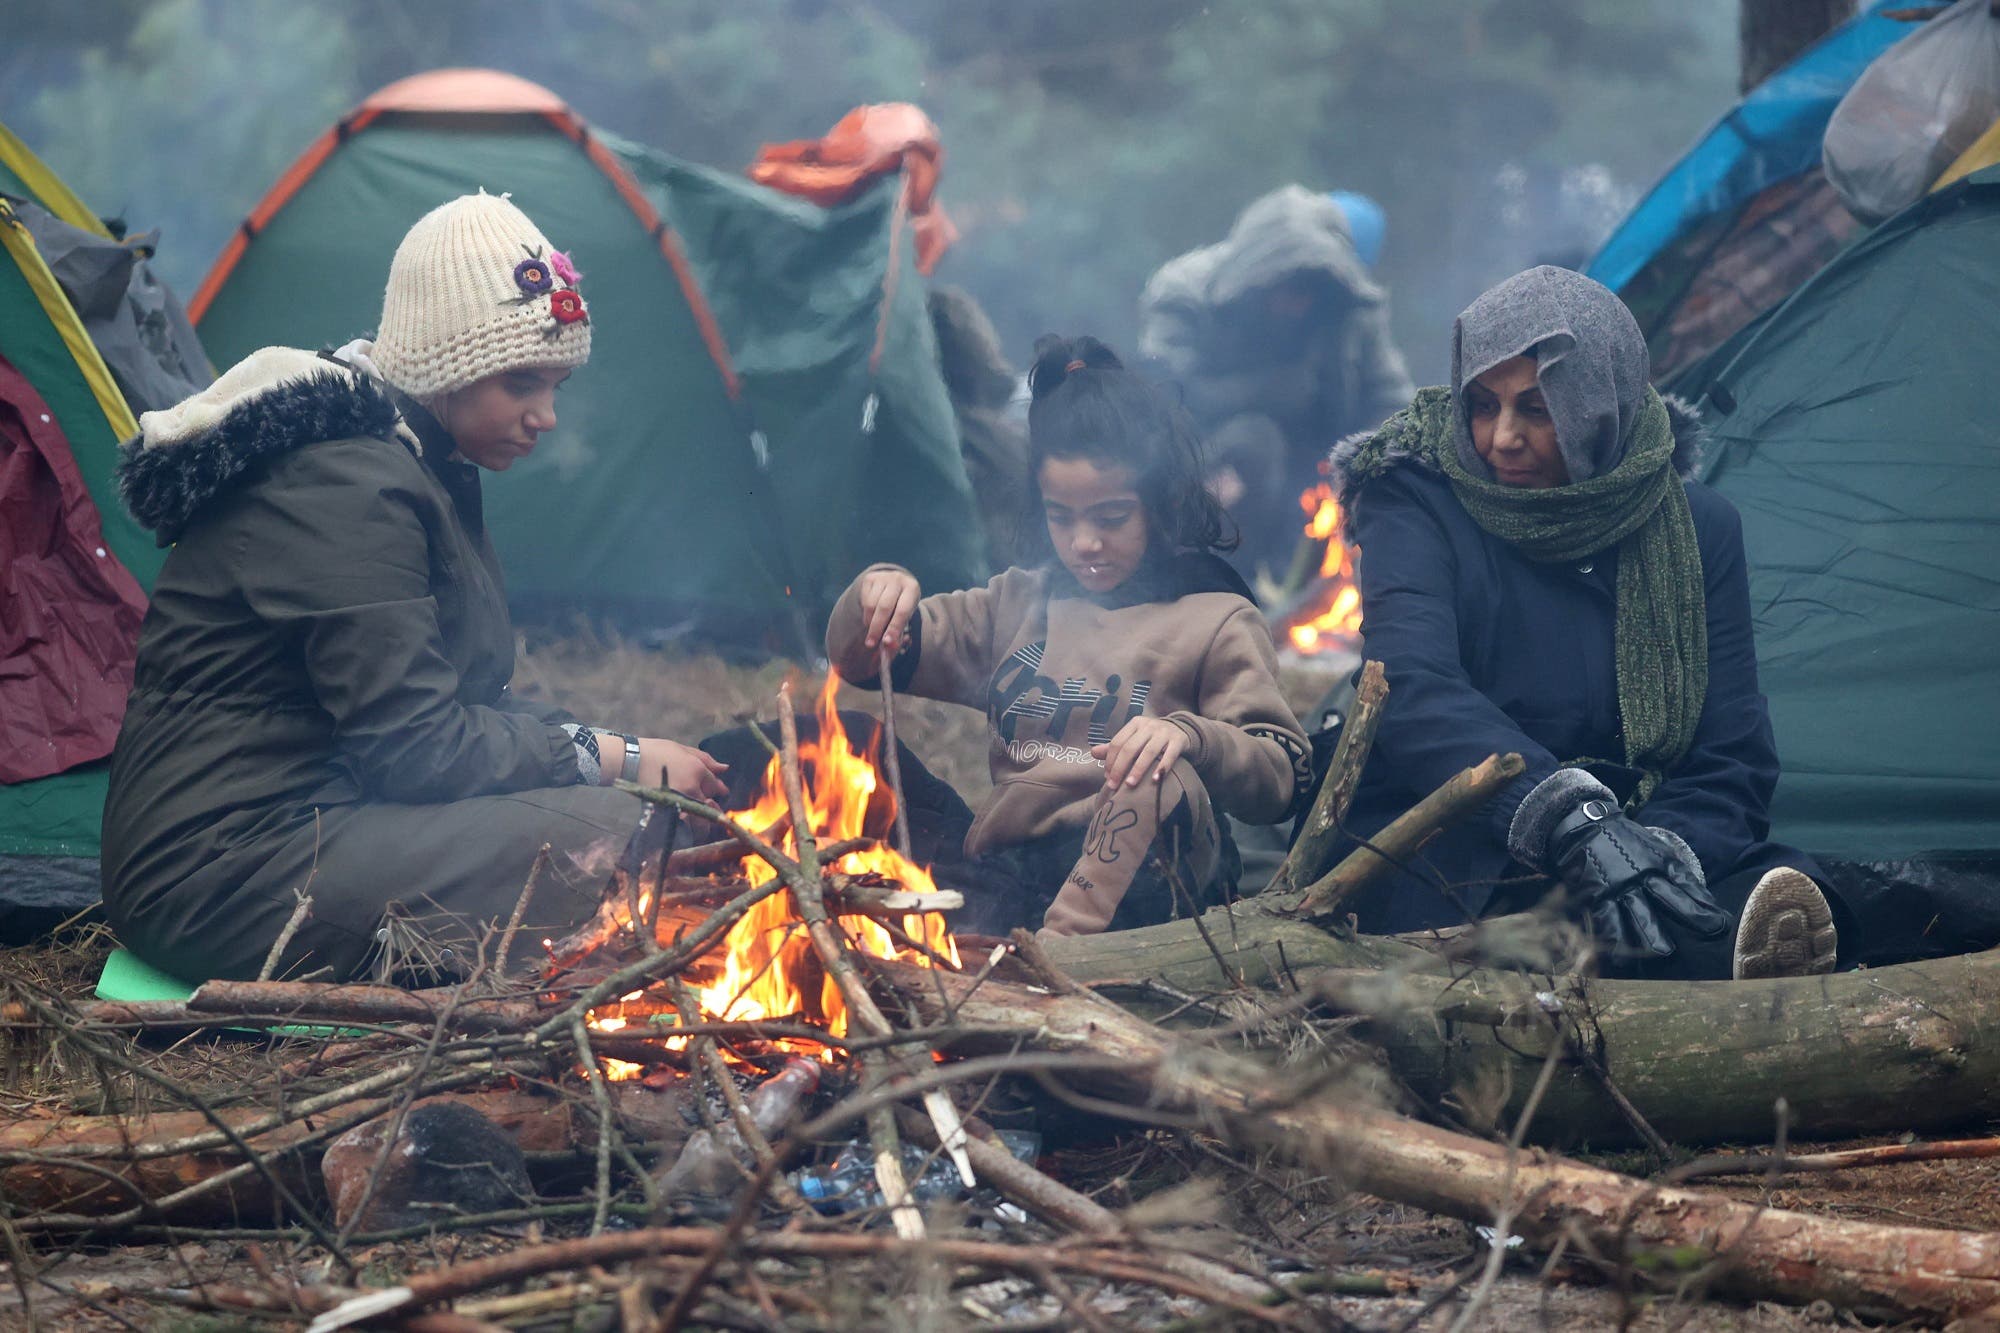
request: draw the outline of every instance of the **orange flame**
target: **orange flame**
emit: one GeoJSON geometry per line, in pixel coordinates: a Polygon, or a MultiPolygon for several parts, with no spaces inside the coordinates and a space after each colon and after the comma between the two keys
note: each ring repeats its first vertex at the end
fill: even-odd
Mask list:
{"type": "MultiPolygon", "coordinates": [[[[793,1017],[825,1027],[835,1037],[847,1033],[847,1008],[835,982],[824,973],[789,890],[782,890],[755,904],[720,941],[711,956],[720,960],[711,977],[690,981],[705,1015],[718,1021],[749,1021],[793,1017]]],[[[818,704],[819,739],[800,743],[803,796],[816,843],[823,844],[863,837],[872,798],[883,785],[871,753],[855,751],[834,708],[839,679],[830,673],[818,704]]],[[[909,913],[900,918],[901,931],[924,948],[908,947],[872,916],[842,915],[834,920],[854,948],[879,957],[932,965],[925,948],[955,967],[960,964],[954,940],[938,913],[909,913]]],[[[883,843],[844,855],[829,869],[852,875],[876,874],[918,894],[938,891],[929,873],[883,843]]],[[[731,816],[747,829],[770,829],[790,815],[777,755],[767,763],[763,788],[754,805],[731,816]]],[[[777,874],[762,858],[746,855],[736,872],[755,886],[765,884],[777,874]]],[[[821,1044],[786,1039],[775,1045],[830,1061],[834,1053],[821,1044]]],[[[614,1031],[627,1026],[625,1017],[591,1015],[596,1030],[614,1031]]],[[[611,1078],[634,1076],[641,1067],[607,1060],[611,1078]]],[[[796,858],[798,840],[787,825],[778,849],[796,858]]],[[[878,803],[875,822],[879,831],[883,813],[878,803]]]]}
{"type": "Polygon", "coordinates": [[[1308,517],[1303,530],[1307,537],[1325,543],[1312,599],[1286,619],[1285,632],[1290,647],[1303,655],[1323,652],[1358,633],[1361,623],[1360,594],[1356,583],[1353,552],[1341,539],[1343,512],[1328,483],[1320,481],[1299,496],[1301,507],[1308,517]]]}

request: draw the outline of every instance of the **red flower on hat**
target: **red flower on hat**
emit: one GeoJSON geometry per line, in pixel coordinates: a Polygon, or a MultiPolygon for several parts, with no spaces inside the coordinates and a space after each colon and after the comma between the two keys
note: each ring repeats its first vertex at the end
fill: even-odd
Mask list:
{"type": "Polygon", "coordinates": [[[559,325],[566,325],[588,321],[588,310],[581,295],[572,289],[561,289],[550,294],[550,312],[559,325]]]}

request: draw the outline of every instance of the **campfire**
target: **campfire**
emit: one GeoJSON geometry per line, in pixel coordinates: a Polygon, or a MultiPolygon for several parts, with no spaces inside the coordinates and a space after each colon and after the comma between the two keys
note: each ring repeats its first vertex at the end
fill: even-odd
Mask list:
{"type": "Polygon", "coordinates": [[[1313,656],[1339,647],[1352,648],[1361,626],[1360,593],[1356,582],[1353,552],[1341,539],[1343,512],[1329,485],[1321,480],[1298,497],[1307,518],[1303,530],[1306,540],[1322,544],[1321,559],[1300,606],[1283,621],[1284,641],[1294,652],[1313,656]]]}
{"type": "MultiPolygon", "coordinates": [[[[884,841],[897,800],[878,767],[879,743],[857,751],[834,708],[839,679],[830,674],[818,704],[819,737],[799,744],[803,804],[835,900],[828,904],[833,925],[852,952],[924,966],[960,966],[956,945],[937,910],[896,910],[954,905],[957,896],[940,893],[927,870],[884,841]]],[[[626,1036],[659,1034],[663,1052],[683,1049],[686,1039],[669,1034],[679,1021],[781,1022],[819,1027],[836,1039],[847,1034],[850,1014],[840,987],[818,958],[791,888],[780,887],[754,903],[683,976],[702,1012],[683,1021],[671,993],[640,990],[588,1015],[592,1030],[626,1036]]],[[[615,885],[589,939],[551,948],[559,958],[590,952],[631,929],[634,904],[640,921],[653,921],[656,942],[666,946],[678,930],[697,921],[709,904],[770,885],[779,873],[767,860],[744,850],[702,877],[675,875],[671,861],[661,876],[641,876],[635,895],[615,885]]],[[[729,816],[795,861],[801,853],[784,789],[781,759],[771,755],[757,800],[729,816]]],[[[772,1049],[832,1062],[836,1050],[827,1044],[788,1036],[771,1042],[772,1049]]],[[[607,1073],[613,1080],[638,1077],[645,1067],[633,1061],[607,1060],[607,1073]]]]}

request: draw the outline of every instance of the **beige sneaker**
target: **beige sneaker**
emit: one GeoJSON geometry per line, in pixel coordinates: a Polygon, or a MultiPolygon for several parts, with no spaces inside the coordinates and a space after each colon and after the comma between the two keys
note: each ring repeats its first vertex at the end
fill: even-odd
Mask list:
{"type": "Polygon", "coordinates": [[[1811,975],[1831,972],[1836,964],[1837,935],[1826,898],[1814,881],[1802,872],[1787,866],[1768,871],[1759,881],[1744,904],[1734,943],[1733,976],[1739,980],[1811,975]]]}

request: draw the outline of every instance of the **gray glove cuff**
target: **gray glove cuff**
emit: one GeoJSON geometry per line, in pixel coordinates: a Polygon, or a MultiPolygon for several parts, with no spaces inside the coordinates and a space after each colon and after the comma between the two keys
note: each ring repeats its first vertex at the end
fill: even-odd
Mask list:
{"type": "Polygon", "coordinates": [[[1658,826],[1644,825],[1645,830],[1666,843],[1683,863],[1699,885],[1706,888],[1705,872],[1698,857],[1688,843],[1676,833],[1658,826]]]}
{"type": "Polygon", "coordinates": [[[579,785],[595,786],[600,782],[602,773],[602,760],[595,731],[591,728],[572,723],[563,723],[562,728],[569,736],[576,748],[579,774],[579,785]]]}
{"type": "Polygon", "coordinates": [[[1598,799],[1616,808],[1617,802],[1613,792],[1585,770],[1577,768],[1561,768],[1536,785],[1521,802],[1510,822],[1507,837],[1508,850],[1516,861],[1534,870],[1546,873],[1547,844],[1557,825],[1587,800],[1598,799]]]}

